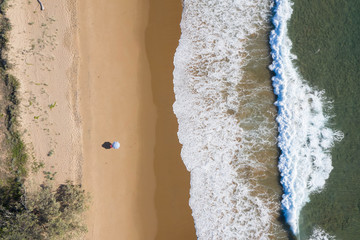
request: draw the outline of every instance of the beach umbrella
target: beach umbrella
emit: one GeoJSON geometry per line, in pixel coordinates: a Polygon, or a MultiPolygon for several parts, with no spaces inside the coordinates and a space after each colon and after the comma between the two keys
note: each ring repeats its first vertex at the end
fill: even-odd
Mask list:
{"type": "Polygon", "coordinates": [[[114,143],[113,141],[112,148],[116,149],[120,148],[120,143],[116,141],[114,143]]]}

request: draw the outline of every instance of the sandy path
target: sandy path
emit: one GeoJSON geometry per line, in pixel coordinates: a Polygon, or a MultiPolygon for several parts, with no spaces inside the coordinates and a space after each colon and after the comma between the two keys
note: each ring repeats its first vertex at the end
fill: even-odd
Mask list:
{"type": "Polygon", "coordinates": [[[86,239],[195,239],[193,220],[188,206],[189,176],[180,158],[180,146],[176,137],[177,127],[176,120],[171,108],[174,98],[172,88],[172,60],[179,36],[179,25],[181,10],[181,2],[173,0],[147,1],[110,0],[105,4],[99,0],[79,2],[80,24],[80,59],[81,113],[83,121],[84,157],[84,184],[93,196],[93,203],[88,216],[89,232],[86,239]],[[106,150],[101,146],[104,142],[118,140],[121,144],[121,150],[106,150]]]}

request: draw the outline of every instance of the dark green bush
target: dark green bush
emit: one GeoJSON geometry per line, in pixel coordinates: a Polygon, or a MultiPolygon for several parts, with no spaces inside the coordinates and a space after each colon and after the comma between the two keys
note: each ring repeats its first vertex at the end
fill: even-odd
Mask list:
{"type": "Polygon", "coordinates": [[[61,185],[55,190],[50,181],[46,181],[38,192],[26,195],[23,190],[21,195],[17,193],[11,197],[11,188],[3,187],[0,190],[1,195],[0,200],[2,204],[0,207],[0,239],[35,239],[39,240],[46,239],[72,239],[86,232],[86,227],[83,223],[81,217],[83,213],[87,208],[89,197],[81,187],[70,182],[61,185]]]}

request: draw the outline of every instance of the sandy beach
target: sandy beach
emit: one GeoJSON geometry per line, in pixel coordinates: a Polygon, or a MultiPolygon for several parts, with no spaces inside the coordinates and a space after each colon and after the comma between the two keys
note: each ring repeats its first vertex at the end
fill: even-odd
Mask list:
{"type": "Polygon", "coordinates": [[[81,149],[82,143],[77,80],[78,72],[78,62],[76,14],[76,6],[74,1],[48,1],[44,4],[45,10],[41,11],[37,1],[26,1],[14,0],[9,3],[7,14],[13,28],[10,33],[8,57],[13,66],[11,73],[18,78],[21,85],[20,90],[21,101],[20,108],[20,125],[29,155],[29,175],[27,183],[29,187],[38,186],[44,179],[43,171],[47,171],[56,177],[56,183],[63,183],[67,180],[71,180],[76,183],[81,183],[82,177],[82,153],[81,149]],[[45,168],[40,168],[40,163],[45,168]]]}
{"type": "Polygon", "coordinates": [[[60,184],[68,179],[83,185],[92,197],[91,205],[86,217],[89,231],[85,239],[196,239],[194,224],[188,204],[190,177],[180,158],[180,145],[177,138],[177,122],[172,110],[174,99],[172,79],[173,59],[180,35],[181,1],[149,0],[132,1],[122,0],[112,0],[104,4],[100,1],[60,1],[50,0],[43,3],[45,8],[42,12],[37,1],[12,0],[8,10],[8,15],[13,27],[10,38],[9,59],[14,66],[11,71],[20,81],[21,104],[20,124],[30,157],[30,168],[38,168],[28,176],[28,186],[37,186],[44,178],[42,171],[48,171],[56,176],[56,183],[60,184]],[[102,144],[117,140],[122,144],[119,150],[105,149],[102,144]],[[38,167],[40,163],[44,168],[38,167]]]}
{"type": "Polygon", "coordinates": [[[82,1],[78,7],[80,15],[80,45],[81,59],[80,63],[81,115],[83,120],[84,158],[84,186],[92,193],[93,203],[88,215],[89,234],[86,239],[196,239],[193,221],[188,203],[189,193],[189,176],[180,158],[180,145],[177,139],[177,124],[172,109],[174,98],[172,87],[173,56],[180,36],[179,24],[181,16],[181,1],[111,1],[104,5],[100,0],[96,1],[82,1]],[[121,148],[117,150],[103,148],[102,143],[115,141],[121,142],[121,148]]]}

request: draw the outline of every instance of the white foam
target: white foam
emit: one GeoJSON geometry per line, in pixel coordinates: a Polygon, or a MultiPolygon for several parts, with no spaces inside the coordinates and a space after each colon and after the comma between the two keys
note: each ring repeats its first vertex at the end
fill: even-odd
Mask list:
{"type": "Polygon", "coordinates": [[[173,107],[179,123],[178,138],[183,146],[181,156],[187,168],[191,173],[190,205],[192,209],[198,239],[263,239],[274,238],[274,232],[280,228],[275,222],[276,212],[279,208],[277,197],[272,189],[267,189],[260,181],[266,181],[269,162],[276,162],[276,157],[272,159],[260,159],[261,152],[273,149],[276,144],[276,126],[273,122],[274,116],[267,112],[272,103],[272,98],[263,98],[262,93],[271,91],[270,87],[257,87],[251,76],[245,76],[244,68],[254,59],[253,55],[263,51],[266,58],[266,47],[262,49],[245,50],[260,30],[266,29],[270,14],[270,2],[266,0],[185,0],[181,24],[182,33],[174,60],[174,88],[176,100],[173,107]],[[243,89],[242,94],[237,90],[243,89]]]}
{"type": "Polygon", "coordinates": [[[299,217],[301,209],[309,200],[309,195],[323,189],[332,169],[331,155],[330,153],[334,142],[342,139],[342,133],[331,129],[328,125],[330,117],[326,114],[324,109],[329,108],[331,104],[325,99],[323,91],[319,91],[309,86],[299,73],[293,62],[296,58],[291,52],[292,44],[287,34],[287,23],[292,15],[291,1],[287,0],[276,0],[276,14],[274,18],[275,29],[271,33],[271,39],[272,55],[274,60],[270,68],[277,74],[273,79],[273,83],[275,92],[278,96],[278,101],[275,103],[278,107],[279,113],[277,119],[279,126],[279,131],[278,144],[282,151],[279,163],[279,168],[282,178],[281,182],[284,188],[284,192],[282,205],[287,221],[290,225],[293,232],[297,234],[299,230],[299,217]]]}
{"type": "Polygon", "coordinates": [[[311,236],[309,239],[310,240],[334,240],[336,239],[335,236],[333,236],[327,233],[322,229],[317,227],[315,227],[311,236]]]}

